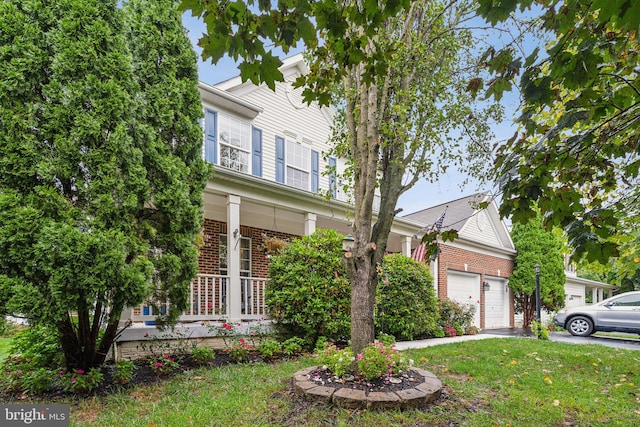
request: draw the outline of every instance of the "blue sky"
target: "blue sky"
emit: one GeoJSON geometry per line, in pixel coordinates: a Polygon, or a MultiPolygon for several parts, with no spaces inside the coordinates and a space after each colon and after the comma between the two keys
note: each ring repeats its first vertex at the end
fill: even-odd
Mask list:
{"type": "MultiPolygon", "coordinates": [[[[496,189],[488,185],[480,188],[476,180],[462,186],[467,176],[464,172],[453,166],[446,173],[442,175],[437,183],[430,183],[422,180],[406,193],[401,196],[397,207],[404,209],[400,216],[476,193],[480,191],[490,191],[495,193],[496,189]]],[[[233,60],[225,56],[214,66],[209,62],[203,62],[200,58],[201,49],[197,47],[197,42],[204,31],[204,25],[199,19],[191,17],[189,11],[183,15],[183,23],[187,29],[190,38],[199,58],[198,67],[200,80],[209,84],[214,84],[239,75],[237,67],[233,60]]],[[[515,128],[513,122],[518,105],[515,95],[505,97],[505,120],[493,128],[496,140],[506,140],[514,134],[515,128]]],[[[292,51],[291,56],[299,51],[292,51]]]]}

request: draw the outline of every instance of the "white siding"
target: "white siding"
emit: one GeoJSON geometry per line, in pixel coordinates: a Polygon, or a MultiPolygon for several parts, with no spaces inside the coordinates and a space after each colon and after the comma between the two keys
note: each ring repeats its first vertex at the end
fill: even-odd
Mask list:
{"type": "Polygon", "coordinates": [[[504,245],[499,237],[493,222],[485,211],[479,211],[474,214],[465,224],[459,232],[459,236],[470,240],[480,242],[487,245],[500,247],[504,245]]]}
{"type": "MultiPolygon", "coordinates": [[[[289,83],[276,82],[276,92],[263,85],[249,91],[245,85],[228,91],[251,103],[263,107],[263,111],[254,120],[252,124],[263,131],[263,178],[275,182],[275,137],[280,136],[289,139],[293,139],[311,149],[320,153],[319,182],[320,189],[329,190],[329,177],[324,174],[328,166],[324,153],[328,151],[331,132],[331,125],[325,112],[315,104],[308,105],[302,104],[298,91],[293,92],[289,83]]],[[[290,76],[287,80],[291,80],[294,76],[290,76]]],[[[339,170],[342,163],[338,162],[339,170]]]]}

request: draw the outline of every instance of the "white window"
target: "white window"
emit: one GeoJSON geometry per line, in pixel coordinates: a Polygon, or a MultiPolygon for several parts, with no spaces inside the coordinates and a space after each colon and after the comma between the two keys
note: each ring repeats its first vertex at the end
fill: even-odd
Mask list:
{"type": "Polygon", "coordinates": [[[251,127],[249,124],[223,114],[219,114],[218,130],[220,146],[220,165],[235,170],[246,173],[249,173],[249,168],[251,141],[251,127]]]}
{"type": "Polygon", "coordinates": [[[287,139],[287,151],[286,156],[287,162],[287,184],[304,190],[309,190],[309,181],[311,161],[310,160],[310,149],[303,145],[287,139]]]}
{"type": "MultiPolygon", "coordinates": [[[[251,239],[246,237],[240,237],[240,275],[243,277],[251,277],[251,239]]],[[[223,275],[228,275],[228,267],[227,234],[219,234],[219,252],[220,274],[223,275]]]]}

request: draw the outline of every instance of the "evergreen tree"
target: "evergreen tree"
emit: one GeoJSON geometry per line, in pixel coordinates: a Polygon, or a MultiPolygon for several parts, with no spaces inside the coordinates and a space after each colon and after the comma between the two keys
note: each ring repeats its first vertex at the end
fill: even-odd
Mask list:
{"type": "MultiPolygon", "coordinates": [[[[192,52],[191,73],[181,74],[169,67],[158,71],[162,77],[141,84],[143,65],[148,57],[132,57],[144,50],[128,50],[135,20],[127,17],[136,10],[118,8],[115,0],[53,0],[44,4],[38,1],[7,0],[0,4],[0,211],[0,312],[24,316],[32,324],[52,324],[59,332],[60,341],[68,367],[85,369],[102,364],[119,331],[120,316],[125,307],[138,305],[153,295],[171,297],[172,307],[169,316],[177,316],[186,304],[188,285],[195,271],[197,252],[194,242],[201,227],[201,197],[206,168],[197,153],[202,140],[197,126],[200,113],[196,92],[195,59],[192,52]],[[172,76],[182,86],[170,91],[172,76]],[[163,116],[151,121],[156,110],[163,109],[163,116]],[[189,88],[188,94],[177,98],[175,92],[189,88]]],[[[165,32],[179,31],[184,38],[184,29],[167,25],[165,32]]],[[[172,55],[190,47],[185,43],[175,46],[172,55]]],[[[151,60],[169,57],[164,51],[151,60]]],[[[189,68],[183,61],[181,71],[189,68]]]]}
{"type": "Polygon", "coordinates": [[[541,308],[550,312],[557,310],[563,306],[565,298],[564,286],[565,282],[563,249],[563,242],[552,232],[548,232],[543,228],[541,216],[538,211],[538,215],[527,223],[518,223],[514,224],[511,234],[517,252],[515,267],[513,274],[509,280],[509,285],[514,295],[515,312],[523,314],[525,328],[536,318],[536,298],[535,265],[539,263],[540,271],[541,308]]]}

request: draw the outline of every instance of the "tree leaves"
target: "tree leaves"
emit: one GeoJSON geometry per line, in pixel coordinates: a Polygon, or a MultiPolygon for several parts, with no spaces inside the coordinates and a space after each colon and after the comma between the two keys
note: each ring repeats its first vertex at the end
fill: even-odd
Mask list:
{"type": "MultiPolygon", "coordinates": [[[[502,215],[512,214],[514,221],[524,220],[532,216],[525,210],[539,200],[546,224],[565,226],[577,255],[588,254],[589,258],[605,261],[607,256],[616,256],[615,244],[605,241],[607,237],[619,232],[618,225],[622,219],[639,211],[640,190],[637,184],[638,162],[637,138],[640,123],[631,117],[637,117],[640,95],[637,79],[637,68],[640,52],[637,36],[640,20],[636,3],[623,0],[606,1],[566,0],[555,9],[543,1],[519,1],[507,2],[482,0],[478,11],[493,23],[503,20],[518,7],[535,6],[536,14],[543,17],[542,24],[544,29],[557,35],[556,41],[547,47],[546,55],[539,60],[537,49],[527,55],[520,83],[524,104],[519,120],[521,135],[502,146],[499,151],[502,160],[496,163],[495,175],[500,178],[504,195],[501,210],[502,215]],[[636,140],[633,146],[627,144],[636,140]]],[[[502,56],[499,51],[489,59],[490,69],[500,78],[509,51],[502,56]]],[[[487,88],[487,95],[499,97],[501,91],[511,89],[506,83],[487,88]]]]}

